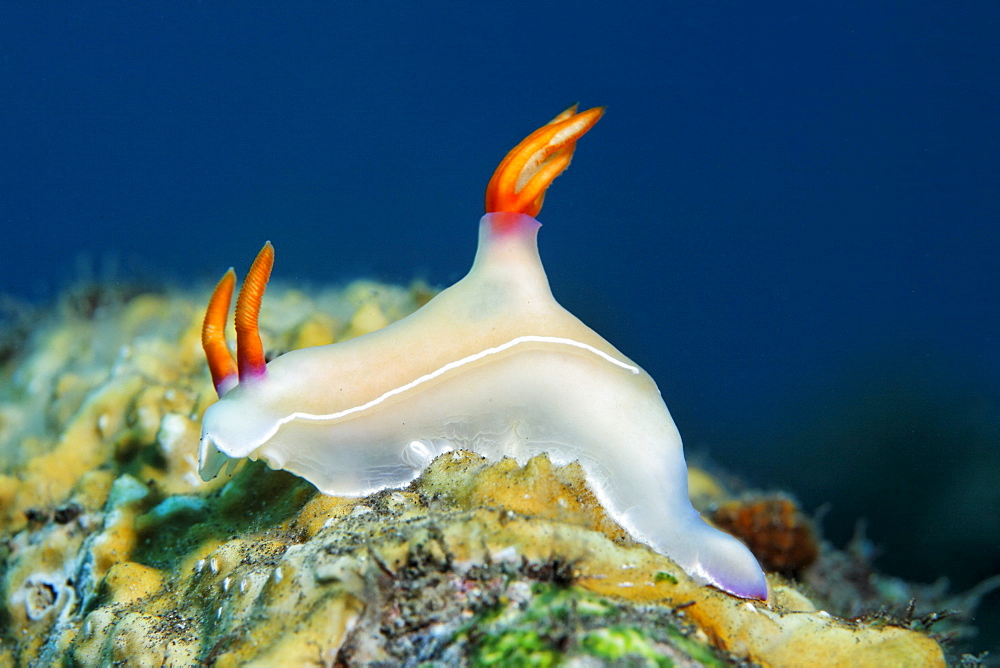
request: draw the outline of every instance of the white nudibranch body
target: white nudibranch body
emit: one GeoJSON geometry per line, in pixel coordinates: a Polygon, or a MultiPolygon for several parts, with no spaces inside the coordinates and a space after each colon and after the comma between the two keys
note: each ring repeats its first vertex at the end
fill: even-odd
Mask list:
{"type": "Polygon", "coordinates": [[[651,376],[557,303],[553,297],[537,251],[538,221],[523,213],[489,213],[481,219],[478,254],[468,275],[411,315],[378,331],[341,343],[289,352],[268,363],[264,374],[240,382],[205,412],[199,461],[203,479],[213,478],[228,458],[259,459],[307,479],[328,495],[361,496],[411,482],[439,453],[462,448],[495,460],[508,456],[522,463],[543,452],[557,465],[579,461],[604,509],[634,537],[670,558],[696,579],[743,598],[767,599],[767,582],[755,558],[740,541],[706,524],[690,504],[681,438],[651,376]]]}

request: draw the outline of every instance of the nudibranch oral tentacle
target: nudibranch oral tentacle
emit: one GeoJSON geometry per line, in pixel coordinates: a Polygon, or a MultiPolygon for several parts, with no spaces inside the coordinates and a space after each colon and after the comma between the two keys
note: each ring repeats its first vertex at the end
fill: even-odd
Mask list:
{"type": "MultiPolygon", "coordinates": [[[[601,117],[601,108],[578,113],[572,108],[528,138],[506,157],[491,181],[475,259],[468,274],[411,315],[374,332],[341,343],[291,351],[264,365],[256,328],[257,310],[273,257],[267,244],[244,283],[237,312],[247,333],[238,343],[239,360],[256,340],[258,370],[245,372],[241,361],[238,385],[205,412],[199,458],[203,479],[214,477],[228,459],[249,457],[303,476],[329,495],[360,496],[410,482],[439,454],[455,449],[470,450],[492,459],[511,457],[522,463],[544,452],[556,465],[579,461],[602,507],[635,538],[672,559],[694,578],[742,598],[767,599],[767,583],[760,566],[743,543],[705,523],[690,503],[681,438],[651,376],[556,302],[537,252],[538,212],[546,186],[568,165],[577,139],[601,117]]],[[[218,307],[213,299],[213,331],[218,328],[218,307]]]]}

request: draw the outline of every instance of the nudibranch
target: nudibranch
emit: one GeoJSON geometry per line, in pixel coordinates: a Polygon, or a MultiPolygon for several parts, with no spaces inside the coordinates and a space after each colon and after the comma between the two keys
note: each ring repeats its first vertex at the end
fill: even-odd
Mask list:
{"type": "Polygon", "coordinates": [[[641,368],[555,301],[537,251],[537,219],[547,187],[570,163],[577,140],[602,117],[603,107],[577,113],[574,106],[530,135],[506,156],[489,182],[476,255],[470,273],[408,317],[366,335],[340,343],[290,351],[266,363],[257,325],[261,300],[273,261],[273,249],[268,242],[253,263],[237,299],[235,360],[223,336],[236,277],[230,269],[217,286],[204,320],[203,343],[220,400],[206,410],[202,426],[199,470],[206,481],[216,476],[228,458],[260,459],[305,478],[327,495],[360,496],[411,482],[438,455],[454,449],[467,449],[491,459],[510,457],[521,463],[544,452],[556,465],[579,461],[595,494],[609,514],[636,539],[672,559],[695,579],[742,598],[767,599],[767,581],[757,561],[741,542],[704,522],[689,501],[682,441],[655,383],[641,368]]]}

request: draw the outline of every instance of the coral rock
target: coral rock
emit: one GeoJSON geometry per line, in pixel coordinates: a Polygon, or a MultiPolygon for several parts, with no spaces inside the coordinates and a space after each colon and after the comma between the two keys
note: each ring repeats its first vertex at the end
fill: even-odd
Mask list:
{"type": "MultiPolygon", "coordinates": [[[[883,622],[848,621],[826,613],[795,587],[773,576],[769,603],[748,602],[694,583],[672,561],[633,541],[598,506],[579,466],[555,467],[543,456],[523,466],[457,451],[440,457],[411,486],[361,499],[325,498],[304,481],[254,462],[241,464],[233,476],[202,483],[195,474],[199,416],[214,399],[197,346],[202,294],[184,297],[157,293],[41,321],[2,374],[7,384],[0,392],[0,510],[2,601],[0,608],[0,664],[87,664],[186,665],[198,663],[327,665],[340,662],[445,663],[554,661],[649,662],[704,665],[745,662],[785,666],[818,655],[829,665],[943,665],[941,647],[926,634],[883,622]]],[[[268,349],[282,349],[355,334],[406,314],[428,298],[425,286],[405,289],[358,282],[347,293],[278,291],[262,323],[268,349]]],[[[798,544],[798,517],[781,505],[737,509],[738,524],[752,526],[763,517],[773,545],[798,544]]],[[[706,477],[698,488],[717,497],[720,486],[706,477]]]]}

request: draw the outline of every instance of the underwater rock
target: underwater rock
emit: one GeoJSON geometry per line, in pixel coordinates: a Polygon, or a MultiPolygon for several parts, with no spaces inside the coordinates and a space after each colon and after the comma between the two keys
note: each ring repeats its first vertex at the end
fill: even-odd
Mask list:
{"type": "MultiPolygon", "coordinates": [[[[942,647],[921,626],[885,616],[845,619],[820,609],[819,601],[780,575],[769,575],[770,601],[745,601],[695,583],[672,561],[635,542],[603,512],[578,465],[559,467],[540,455],[523,466],[459,451],[440,456],[412,485],[359,499],[327,497],[293,475],[245,461],[231,477],[202,482],[197,474],[198,423],[215,396],[198,344],[204,294],[136,294],[83,314],[63,308],[5,350],[14,350],[0,376],[0,579],[0,665],[62,663],[324,665],[381,661],[413,665],[422,661],[456,664],[568,660],[693,665],[790,664],[815,655],[840,665],[944,665],[942,647]]],[[[358,282],[341,291],[309,292],[277,288],[260,324],[268,354],[352,337],[406,315],[427,299],[428,290],[358,282]]],[[[691,470],[692,496],[715,508],[731,501],[721,484],[697,469],[691,470]]]]}
{"type": "Polygon", "coordinates": [[[751,497],[726,501],[718,505],[710,514],[710,518],[716,526],[741,539],[752,551],[767,571],[794,575],[802,572],[817,559],[819,552],[819,543],[811,522],[789,497],[781,495],[751,497]]]}

